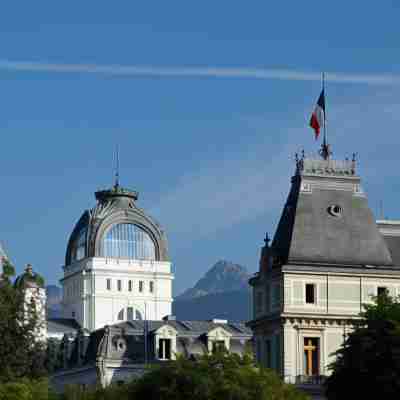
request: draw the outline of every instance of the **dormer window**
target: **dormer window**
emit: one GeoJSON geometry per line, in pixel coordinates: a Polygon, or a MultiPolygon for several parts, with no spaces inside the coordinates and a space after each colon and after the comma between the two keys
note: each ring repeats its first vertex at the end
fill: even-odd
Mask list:
{"type": "Polygon", "coordinates": [[[164,325],[157,330],[154,335],[154,353],[159,360],[170,360],[175,359],[176,349],[176,340],[177,332],[172,326],[168,325],[164,325]]]}
{"type": "Polygon", "coordinates": [[[221,351],[226,350],[225,340],[217,340],[212,342],[212,351],[213,353],[221,351]]]}
{"type": "Polygon", "coordinates": [[[207,333],[207,341],[208,353],[212,353],[222,349],[229,350],[230,348],[230,339],[232,335],[231,333],[224,329],[220,326],[217,326],[207,333]]]}
{"type": "Polygon", "coordinates": [[[171,358],[171,339],[159,339],[158,356],[159,359],[162,360],[170,360],[171,358]]]}

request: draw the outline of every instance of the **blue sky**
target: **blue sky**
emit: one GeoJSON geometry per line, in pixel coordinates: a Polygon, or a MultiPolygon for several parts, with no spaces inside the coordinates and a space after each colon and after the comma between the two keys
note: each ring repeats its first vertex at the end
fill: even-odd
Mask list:
{"type": "Polygon", "coordinates": [[[304,148],[309,155],[319,148],[306,124],[320,90],[319,73],[327,70],[327,105],[329,133],[336,158],[343,158],[357,151],[361,173],[374,212],[382,199],[386,216],[400,219],[398,167],[400,115],[400,55],[398,48],[400,7],[395,1],[277,2],[145,2],[65,2],[43,1],[33,3],[10,1],[2,3],[0,18],[0,188],[0,238],[19,271],[29,261],[53,284],[60,278],[67,239],[76,221],[84,209],[94,205],[93,191],[109,186],[112,181],[113,152],[116,144],[121,146],[121,183],[140,192],[139,205],[155,215],[167,231],[171,256],[176,272],[175,291],[179,292],[191,285],[217,260],[223,258],[244,264],[250,271],[255,271],[265,231],[273,232],[289,187],[290,177],[294,169],[294,153],[304,148]]]}

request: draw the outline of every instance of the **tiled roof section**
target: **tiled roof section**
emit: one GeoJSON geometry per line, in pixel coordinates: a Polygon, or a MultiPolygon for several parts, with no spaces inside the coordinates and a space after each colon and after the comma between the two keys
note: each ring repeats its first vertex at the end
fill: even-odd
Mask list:
{"type": "Polygon", "coordinates": [[[292,179],[292,186],[273,241],[271,247],[277,263],[302,263],[313,264],[393,266],[390,253],[377,227],[365,195],[360,189],[360,178],[353,173],[349,161],[342,164],[328,160],[318,160],[317,164],[310,162],[305,158],[303,168],[298,168],[296,174],[292,179]],[[340,212],[333,212],[336,205],[340,212]]]}
{"type": "MultiPolygon", "coordinates": [[[[232,334],[240,336],[241,335],[247,336],[248,335],[252,335],[252,331],[242,323],[215,323],[211,321],[187,321],[172,320],[168,321],[147,321],[148,325],[148,332],[154,332],[162,326],[168,325],[174,328],[178,333],[178,334],[183,336],[187,335],[191,336],[194,335],[199,336],[202,334],[206,334],[217,327],[221,327],[232,334]]],[[[112,325],[111,328],[124,328],[127,332],[132,331],[136,333],[143,333],[145,321],[134,320],[112,325]]]]}
{"type": "Polygon", "coordinates": [[[54,318],[52,319],[48,319],[47,322],[47,329],[49,333],[58,334],[62,334],[75,333],[80,329],[80,325],[74,319],[58,318],[54,318]]]}

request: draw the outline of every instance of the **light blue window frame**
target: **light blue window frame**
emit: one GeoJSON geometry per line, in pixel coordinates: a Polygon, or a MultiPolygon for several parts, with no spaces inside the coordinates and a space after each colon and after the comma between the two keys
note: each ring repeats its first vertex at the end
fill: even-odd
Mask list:
{"type": "Polygon", "coordinates": [[[149,234],[137,225],[129,223],[121,223],[112,226],[106,233],[103,239],[103,251],[105,257],[130,259],[145,260],[156,260],[156,249],[153,241],[149,234]]]}

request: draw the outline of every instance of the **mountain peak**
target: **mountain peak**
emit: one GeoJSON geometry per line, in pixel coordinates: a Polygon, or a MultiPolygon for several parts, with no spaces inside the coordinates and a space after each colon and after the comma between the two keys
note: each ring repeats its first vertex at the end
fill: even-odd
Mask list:
{"type": "Polygon", "coordinates": [[[187,290],[179,296],[179,299],[187,299],[199,297],[209,294],[240,290],[248,290],[248,280],[250,276],[245,267],[226,260],[220,260],[212,266],[204,276],[204,277],[199,280],[194,287],[187,290]]]}

